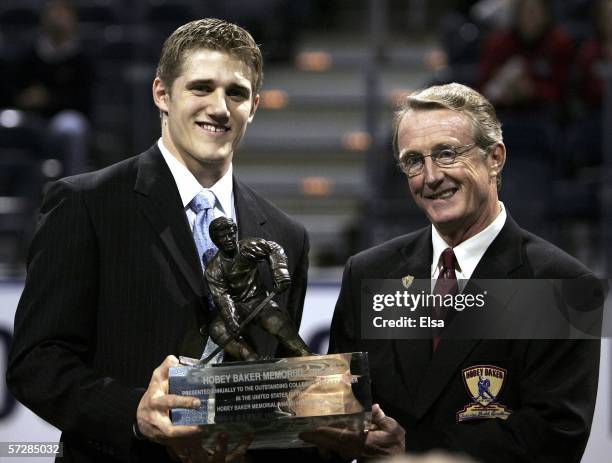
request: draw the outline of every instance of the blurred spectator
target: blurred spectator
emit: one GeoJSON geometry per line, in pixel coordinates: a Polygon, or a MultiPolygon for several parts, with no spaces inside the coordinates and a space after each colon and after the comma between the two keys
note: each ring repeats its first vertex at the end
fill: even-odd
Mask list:
{"type": "Polygon", "coordinates": [[[64,174],[68,175],[84,171],[88,150],[87,135],[89,130],[90,98],[92,91],[92,65],[80,46],[77,35],[77,14],[71,2],[67,0],[49,0],[44,6],[41,15],[41,30],[39,36],[18,61],[16,73],[17,86],[14,103],[17,108],[35,113],[48,121],[49,146],[55,156],[59,157],[64,166],[64,174]]]}
{"type": "Polygon", "coordinates": [[[578,93],[581,100],[587,109],[601,109],[604,95],[605,79],[603,73],[605,64],[612,64],[612,0],[599,0],[594,9],[594,37],[585,42],[581,48],[577,59],[578,83],[578,93]]]}
{"type": "Polygon", "coordinates": [[[559,113],[564,107],[571,62],[574,52],[573,40],[554,22],[549,1],[545,0],[517,0],[510,29],[494,32],[486,41],[483,47],[479,69],[479,84],[484,94],[496,107],[510,109],[547,109],[559,113]]]}
{"type": "Polygon", "coordinates": [[[583,43],[578,55],[576,70],[576,83],[575,94],[579,103],[576,118],[569,127],[567,131],[566,142],[569,174],[586,179],[598,179],[603,153],[603,124],[602,115],[606,76],[606,65],[612,68],[612,0],[600,0],[594,5],[593,16],[594,33],[592,37],[583,43]]]}
{"type": "Polygon", "coordinates": [[[473,87],[477,87],[478,67],[483,39],[489,30],[509,27],[511,13],[515,0],[455,0],[445,3],[445,13],[441,15],[438,24],[438,33],[442,48],[434,50],[427,55],[425,63],[432,73],[427,85],[437,85],[454,82],[459,82],[473,87]]]}

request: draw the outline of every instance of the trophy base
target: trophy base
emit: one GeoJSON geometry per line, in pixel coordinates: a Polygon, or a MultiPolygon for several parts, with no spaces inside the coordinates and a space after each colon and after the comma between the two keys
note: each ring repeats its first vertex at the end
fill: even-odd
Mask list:
{"type": "Polygon", "coordinates": [[[231,441],[239,441],[242,435],[252,432],[256,436],[250,448],[288,448],[309,446],[297,436],[302,432],[313,431],[322,426],[330,426],[359,432],[368,429],[371,418],[371,400],[367,353],[349,353],[328,355],[275,359],[261,361],[224,363],[203,367],[183,366],[170,368],[170,394],[198,397],[203,405],[198,409],[173,409],[171,415],[173,425],[204,425],[209,436],[221,431],[227,432],[231,441]]]}

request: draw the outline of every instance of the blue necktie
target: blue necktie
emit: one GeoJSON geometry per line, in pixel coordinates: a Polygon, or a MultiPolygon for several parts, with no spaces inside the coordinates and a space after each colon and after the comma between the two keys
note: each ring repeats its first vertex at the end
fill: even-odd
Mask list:
{"type": "Polygon", "coordinates": [[[203,270],[205,270],[207,264],[213,257],[217,251],[217,248],[209,237],[209,228],[210,224],[214,218],[214,207],[216,200],[215,194],[208,190],[204,189],[194,197],[190,203],[191,209],[196,213],[196,217],[193,229],[193,234],[198,253],[203,270]]]}
{"type": "MultiPolygon", "coordinates": [[[[210,224],[214,219],[214,207],[216,200],[214,193],[209,190],[203,189],[192,200],[189,205],[192,210],[196,213],[196,217],[193,229],[193,234],[201,266],[204,271],[207,265],[217,252],[217,248],[210,238],[209,231],[210,224]]],[[[201,358],[206,357],[218,347],[209,336],[201,358]]],[[[223,351],[221,351],[214,359],[211,363],[218,363],[222,361],[223,357],[223,351]]],[[[208,299],[209,307],[213,308],[213,301],[209,294],[208,299]]]]}

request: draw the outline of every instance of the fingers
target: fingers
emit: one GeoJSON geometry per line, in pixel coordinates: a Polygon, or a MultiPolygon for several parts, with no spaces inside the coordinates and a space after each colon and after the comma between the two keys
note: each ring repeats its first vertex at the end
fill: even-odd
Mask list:
{"type": "Polygon", "coordinates": [[[248,433],[242,436],[241,440],[238,443],[229,453],[228,448],[229,435],[225,432],[223,432],[218,435],[213,453],[209,453],[209,463],[237,463],[243,461],[246,454],[247,449],[252,442],[255,436],[253,433],[248,433]]]}
{"type": "Polygon", "coordinates": [[[239,462],[243,460],[247,450],[250,445],[254,439],[255,435],[254,433],[246,433],[242,438],[236,446],[227,456],[225,460],[228,463],[239,462]]]}
{"type": "MultiPolygon", "coordinates": [[[[151,379],[151,383],[155,382],[160,383],[167,382],[169,374],[169,368],[174,366],[178,366],[179,362],[177,358],[172,355],[168,355],[164,360],[154,371],[151,379]]],[[[167,387],[166,390],[167,393],[167,387]]]]}
{"type": "MultiPolygon", "coordinates": [[[[202,440],[199,436],[188,438],[190,443],[187,449],[189,456],[189,463],[216,463],[219,461],[211,457],[212,451],[206,448],[202,444],[202,440]]],[[[224,462],[221,459],[220,462],[224,462]]]]}
{"type": "Polygon", "coordinates": [[[202,405],[199,399],[192,397],[175,395],[171,394],[166,394],[155,397],[151,399],[151,403],[152,407],[160,411],[165,410],[167,411],[173,408],[184,408],[197,409],[202,405]]]}
{"type": "Polygon", "coordinates": [[[385,417],[386,416],[379,404],[373,404],[372,409],[372,421],[378,421],[385,417]]]}
{"type": "Polygon", "coordinates": [[[165,372],[167,377],[168,368],[172,367],[177,366],[179,365],[179,361],[177,357],[173,355],[168,355],[164,360],[155,370],[155,372],[159,372],[161,373],[165,372]]]}
{"type": "Polygon", "coordinates": [[[372,409],[371,426],[372,424],[371,429],[374,430],[379,429],[382,422],[386,415],[385,414],[379,404],[373,404],[372,409]]]}
{"type": "Polygon", "coordinates": [[[366,436],[365,433],[349,429],[343,429],[323,426],[318,428],[313,432],[308,432],[300,433],[299,437],[306,442],[312,443],[321,449],[330,450],[344,457],[355,457],[360,455],[363,448],[366,436]]]}
{"type": "Polygon", "coordinates": [[[223,432],[218,435],[213,455],[211,456],[210,461],[212,463],[225,463],[225,456],[227,452],[228,434],[223,432]]]}
{"type": "Polygon", "coordinates": [[[405,430],[396,420],[386,415],[378,404],[374,404],[372,408],[372,428],[367,434],[362,456],[367,457],[372,457],[395,454],[404,452],[405,446],[405,430]]]}
{"type": "Polygon", "coordinates": [[[185,437],[178,437],[173,439],[167,443],[167,447],[170,451],[170,453],[178,456],[181,462],[190,463],[209,463],[209,456],[212,452],[209,453],[202,445],[202,438],[199,436],[187,436],[185,437]]]}
{"type": "Polygon", "coordinates": [[[149,386],[145,392],[138,406],[136,417],[139,430],[148,439],[156,442],[165,443],[170,439],[197,434],[201,430],[196,426],[173,426],[170,417],[170,409],[175,408],[199,408],[202,403],[196,398],[168,394],[168,372],[170,367],[178,365],[178,358],[169,355],[153,372],[149,386]]]}
{"type": "Polygon", "coordinates": [[[302,440],[314,444],[321,449],[330,450],[344,457],[352,458],[360,456],[367,457],[376,457],[404,452],[405,445],[405,430],[392,418],[387,416],[378,404],[374,404],[372,408],[372,426],[370,431],[365,433],[349,429],[342,429],[330,427],[321,427],[313,432],[305,432],[298,435],[302,440]]]}
{"type": "Polygon", "coordinates": [[[155,391],[149,394],[149,390],[142,398],[137,411],[137,418],[140,431],[148,438],[158,441],[173,437],[194,434],[201,430],[198,426],[174,426],[171,422],[169,410],[173,408],[191,408],[196,409],[200,407],[200,401],[192,397],[185,397],[174,395],[161,395],[155,396],[155,391]]]}
{"type": "Polygon", "coordinates": [[[397,425],[397,422],[393,418],[387,417],[383,410],[377,403],[372,406],[372,430],[393,431],[397,425]]]}
{"type": "Polygon", "coordinates": [[[169,448],[174,454],[178,455],[181,461],[193,463],[237,463],[243,461],[248,447],[251,443],[254,437],[253,433],[245,434],[240,441],[232,451],[228,453],[228,446],[229,436],[226,432],[222,432],[217,435],[212,448],[212,442],[206,445],[200,436],[193,436],[182,439],[177,439],[168,444],[169,448]]]}
{"type": "Polygon", "coordinates": [[[150,440],[160,443],[167,443],[173,439],[189,437],[199,434],[201,432],[198,426],[174,426],[170,420],[162,419],[143,422],[145,424],[139,424],[140,431],[150,440]]]}

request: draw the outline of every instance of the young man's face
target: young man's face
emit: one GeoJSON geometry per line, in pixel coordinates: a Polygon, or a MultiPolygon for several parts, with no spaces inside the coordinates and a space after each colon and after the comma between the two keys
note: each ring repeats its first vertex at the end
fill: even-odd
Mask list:
{"type": "Polygon", "coordinates": [[[252,121],[258,102],[258,95],[252,95],[251,70],[246,64],[224,52],[206,49],[200,49],[186,53],[181,68],[181,73],[175,80],[169,90],[159,78],[154,80],[153,89],[155,102],[159,109],[166,114],[163,123],[167,125],[162,130],[164,143],[171,153],[189,169],[198,178],[198,173],[214,165],[226,169],[232,161],[233,154],[244,134],[248,123],[252,121]]]}

